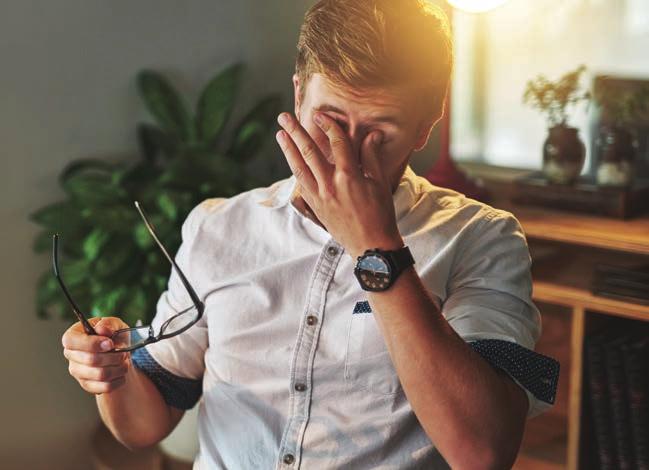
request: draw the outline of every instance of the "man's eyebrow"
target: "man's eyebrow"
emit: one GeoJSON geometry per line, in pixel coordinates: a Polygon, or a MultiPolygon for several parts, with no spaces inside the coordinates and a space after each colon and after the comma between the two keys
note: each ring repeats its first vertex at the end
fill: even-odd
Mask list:
{"type": "MultiPolygon", "coordinates": [[[[344,111],[337,107],[333,105],[328,104],[324,104],[314,108],[316,111],[323,112],[327,112],[327,111],[345,115],[347,114],[344,111]]],[[[398,125],[401,123],[396,117],[392,116],[378,116],[371,119],[374,122],[383,122],[398,125]]]]}

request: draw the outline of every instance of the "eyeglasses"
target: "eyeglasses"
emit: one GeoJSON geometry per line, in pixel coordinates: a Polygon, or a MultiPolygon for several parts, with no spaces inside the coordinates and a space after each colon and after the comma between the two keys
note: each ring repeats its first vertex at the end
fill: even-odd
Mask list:
{"type": "MultiPolygon", "coordinates": [[[[135,205],[149,232],[155,241],[178,274],[193,303],[193,305],[174,314],[161,325],[157,334],[151,325],[120,329],[111,334],[111,339],[116,347],[106,352],[126,352],[134,350],[155,342],[175,336],[187,330],[201,318],[204,312],[204,305],[200,300],[184,274],[173,258],[169,254],[158,238],[151,224],[148,220],[138,202],[135,200],[135,205]]],[[[96,331],[71,297],[63,281],[58,262],[58,234],[53,234],[53,270],[62,290],[85,331],[89,335],[97,335],[96,331]]]]}

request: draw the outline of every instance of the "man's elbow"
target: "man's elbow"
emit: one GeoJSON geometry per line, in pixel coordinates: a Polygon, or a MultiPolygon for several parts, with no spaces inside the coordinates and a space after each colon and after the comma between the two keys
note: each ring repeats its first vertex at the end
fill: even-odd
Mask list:
{"type": "Polygon", "coordinates": [[[500,448],[496,448],[492,446],[482,450],[477,449],[464,457],[463,462],[456,462],[452,467],[453,469],[480,470],[500,470],[512,468],[517,456],[519,448],[511,446],[506,449],[500,448]]]}
{"type": "Polygon", "coordinates": [[[149,448],[154,446],[158,444],[165,436],[144,435],[132,436],[126,436],[114,435],[115,439],[123,446],[129,450],[133,452],[149,448]]]}

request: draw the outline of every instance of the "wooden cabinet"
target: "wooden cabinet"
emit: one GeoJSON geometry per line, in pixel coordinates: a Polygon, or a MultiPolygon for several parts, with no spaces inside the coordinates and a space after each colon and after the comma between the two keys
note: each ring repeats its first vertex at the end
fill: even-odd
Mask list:
{"type": "Polygon", "coordinates": [[[507,170],[464,164],[464,168],[471,174],[480,176],[494,196],[489,205],[512,212],[521,223],[526,235],[533,261],[533,297],[543,316],[542,334],[535,349],[560,361],[561,369],[557,396],[554,408],[539,416],[528,420],[521,450],[514,469],[589,469],[598,467],[592,459],[595,444],[590,417],[588,388],[584,385],[584,339],[594,332],[611,327],[633,330],[640,323],[649,322],[649,305],[602,297],[592,294],[590,287],[596,264],[601,263],[630,266],[643,262],[649,263],[649,214],[626,221],[534,207],[513,205],[509,202],[510,188],[507,181],[515,173],[507,170]]]}

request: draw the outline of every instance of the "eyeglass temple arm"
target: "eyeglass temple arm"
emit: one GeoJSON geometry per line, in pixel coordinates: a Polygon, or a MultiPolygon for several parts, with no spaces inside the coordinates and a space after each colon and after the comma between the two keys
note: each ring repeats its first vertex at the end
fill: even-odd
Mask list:
{"type": "Polygon", "coordinates": [[[158,238],[152,226],[145,215],[138,201],[135,201],[134,203],[148,230],[164,254],[165,256],[176,270],[184,286],[188,292],[200,315],[202,315],[204,308],[203,304],[190,284],[182,271],[173,258],[169,254],[164,246],[158,238]]]}
{"type": "Polygon", "coordinates": [[[72,308],[82,325],[87,335],[96,335],[97,333],[73,300],[64,283],[58,268],[58,234],[53,234],[53,270],[59,284],[72,308]]]}

